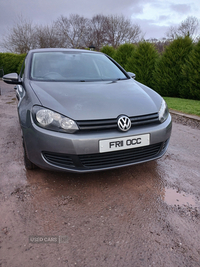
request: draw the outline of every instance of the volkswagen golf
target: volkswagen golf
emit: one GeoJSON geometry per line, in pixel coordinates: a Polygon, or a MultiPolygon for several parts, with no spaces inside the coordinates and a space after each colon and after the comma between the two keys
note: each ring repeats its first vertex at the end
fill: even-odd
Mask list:
{"type": "Polygon", "coordinates": [[[23,141],[25,165],[27,169],[32,169],[37,166],[44,169],[77,172],[86,172],[104,170],[132,165],[158,159],[163,156],[168,147],[172,126],[171,117],[166,103],[162,97],[153,90],[135,80],[135,75],[126,71],[110,57],[102,53],[93,51],[73,49],[54,49],[38,49],[29,51],[22,66],[20,74],[14,73],[4,75],[3,80],[9,84],[15,84],[16,94],[18,101],[18,112],[23,141]]]}

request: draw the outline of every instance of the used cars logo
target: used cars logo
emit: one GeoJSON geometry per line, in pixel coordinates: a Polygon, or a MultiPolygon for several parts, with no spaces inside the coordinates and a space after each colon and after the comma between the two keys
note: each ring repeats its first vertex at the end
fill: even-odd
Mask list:
{"type": "Polygon", "coordinates": [[[124,116],[120,116],[118,120],[118,128],[122,131],[128,131],[131,127],[131,121],[128,117],[123,115],[124,116]]]}

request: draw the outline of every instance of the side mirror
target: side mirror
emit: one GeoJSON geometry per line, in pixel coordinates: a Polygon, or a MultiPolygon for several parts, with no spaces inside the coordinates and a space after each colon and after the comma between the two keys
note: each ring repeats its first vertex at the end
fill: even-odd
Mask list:
{"type": "Polygon", "coordinates": [[[131,78],[135,79],[136,75],[135,74],[131,72],[127,72],[128,74],[131,78]]]}
{"type": "Polygon", "coordinates": [[[17,73],[9,73],[11,74],[7,74],[2,77],[2,79],[5,83],[12,84],[21,84],[21,80],[20,82],[19,77],[17,73]]]}

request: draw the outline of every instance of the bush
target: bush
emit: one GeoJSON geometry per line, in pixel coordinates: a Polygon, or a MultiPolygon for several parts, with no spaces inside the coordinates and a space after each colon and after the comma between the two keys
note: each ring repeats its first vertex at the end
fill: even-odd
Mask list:
{"type": "Polygon", "coordinates": [[[183,80],[182,88],[180,88],[180,92],[179,93],[182,98],[189,98],[193,99],[200,100],[200,40],[195,46],[194,48],[190,53],[186,62],[183,66],[182,70],[183,80]]]}
{"type": "Polygon", "coordinates": [[[2,66],[4,71],[4,74],[6,74],[15,72],[19,73],[19,68],[21,65],[26,55],[24,54],[19,55],[21,54],[4,53],[0,53],[0,66],[2,66]]]}
{"type": "Polygon", "coordinates": [[[190,52],[193,48],[192,40],[188,36],[184,37],[185,38],[180,37],[175,40],[168,46],[158,62],[157,62],[155,70],[153,76],[153,87],[157,92],[163,96],[180,97],[180,93],[183,83],[182,75],[181,74],[182,68],[187,59],[190,52]]]}
{"type": "Polygon", "coordinates": [[[111,46],[107,46],[109,45],[105,46],[104,46],[100,51],[105,54],[106,54],[111,57],[114,58],[115,58],[116,50],[111,46]]]}
{"type": "Polygon", "coordinates": [[[132,53],[133,53],[135,49],[135,45],[127,43],[120,45],[117,50],[114,58],[123,68],[125,68],[128,60],[132,55],[132,53]]]}
{"type": "Polygon", "coordinates": [[[152,87],[152,78],[153,72],[155,69],[156,60],[158,59],[158,53],[154,45],[150,43],[146,42],[140,42],[137,48],[133,51],[132,55],[128,60],[125,69],[136,74],[136,80],[150,87],[152,87]]]}

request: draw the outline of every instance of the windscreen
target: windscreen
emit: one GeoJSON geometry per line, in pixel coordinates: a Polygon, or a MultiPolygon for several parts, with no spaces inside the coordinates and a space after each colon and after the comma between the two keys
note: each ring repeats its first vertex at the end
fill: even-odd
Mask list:
{"type": "Polygon", "coordinates": [[[78,52],[38,52],[33,54],[31,69],[31,79],[43,81],[78,81],[82,82],[91,81],[99,81],[116,80],[127,79],[127,77],[122,70],[107,57],[103,54],[98,53],[78,52]]]}

